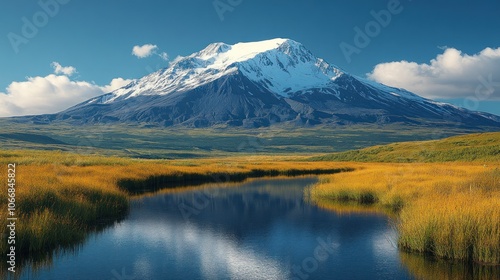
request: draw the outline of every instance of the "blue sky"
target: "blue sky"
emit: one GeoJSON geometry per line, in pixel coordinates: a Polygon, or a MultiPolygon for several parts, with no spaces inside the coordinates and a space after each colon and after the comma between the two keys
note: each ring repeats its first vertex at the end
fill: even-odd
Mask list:
{"type": "MultiPolygon", "coordinates": [[[[100,0],[43,0],[37,1],[19,0],[15,1],[2,1],[0,12],[2,23],[0,27],[0,94],[11,95],[9,99],[0,98],[0,109],[8,112],[0,115],[22,114],[44,112],[44,108],[30,109],[28,90],[33,87],[33,96],[62,83],[60,91],[77,89],[75,94],[82,98],[112,89],[114,78],[114,86],[132,79],[139,78],[159,68],[168,66],[168,61],[160,54],[165,53],[172,59],[179,55],[188,55],[203,48],[210,43],[219,41],[230,43],[261,40],[279,37],[293,39],[302,43],[315,54],[351,73],[363,77],[368,76],[378,81],[417,90],[417,94],[440,100],[448,100],[460,106],[500,114],[500,38],[498,30],[500,26],[500,3],[496,0],[458,1],[376,0],[339,1],[329,0],[266,0],[172,0],[168,1],[144,0],[100,0]],[[156,45],[155,54],[141,59],[132,54],[132,47],[146,44],[156,45]],[[361,44],[356,40],[357,28],[370,36],[361,44]],[[384,15],[389,13],[390,17],[377,22],[375,14],[384,15]],[[356,48],[356,52],[346,55],[346,45],[356,48]],[[465,73],[448,73],[451,67],[457,70],[466,69],[465,73]],[[407,75],[395,81],[393,76],[399,73],[407,75]],[[32,23],[36,30],[25,27],[32,23]],[[429,78],[437,72],[446,73],[429,78]]],[[[64,103],[52,102],[60,107],[69,105],[74,99],[68,98],[64,103]]],[[[58,98],[58,93],[43,98],[58,98]]]]}

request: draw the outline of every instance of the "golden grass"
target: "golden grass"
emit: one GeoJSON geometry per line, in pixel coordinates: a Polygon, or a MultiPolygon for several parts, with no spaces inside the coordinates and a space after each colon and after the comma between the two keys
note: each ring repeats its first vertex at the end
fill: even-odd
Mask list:
{"type": "MultiPolygon", "coordinates": [[[[68,247],[84,240],[87,232],[105,223],[113,222],[127,213],[129,196],[137,191],[134,187],[150,184],[159,184],[153,190],[163,187],[167,188],[179,183],[177,179],[182,177],[182,183],[199,182],[200,178],[203,182],[224,182],[243,179],[250,176],[296,174],[319,171],[340,170],[348,165],[344,163],[301,162],[302,157],[283,157],[261,156],[188,160],[140,160],[90,155],[86,156],[62,152],[26,151],[0,151],[0,174],[7,174],[7,164],[16,162],[16,198],[17,206],[16,213],[18,217],[16,248],[19,253],[25,255],[51,254],[54,249],[68,247]]],[[[0,201],[7,201],[7,176],[4,180],[0,180],[0,201]]],[[[0,226],[5,229],[7,212],[6,206],[0,209],[0,226]]],[[[0,252],[6,252],[7,248],[6,242],[0,242],[0,252]]]]}
{"type": "MultiPolygon", "coordinates": [[[[62,245],[72,245],[83,240],[87,232],[103,221],[114,221],[126,212],[131,190],[145,182],[154,182],[165,188],[176,184],[174,178],[182,178],[184,184],[199,179],[206,182],[229,181],[252,176],[298,174],[304,171],[310,172],[355,169],[354,172],[320,176],[320,183],[310,189],[310,197],[319,206],[345,213],[370,211],[377,213],[392,211],[399,214],[398,228],[400,233],[399,246],[404,249],[433,254],[437,256],[489,263],[500,263],[500,164],[446,163],[408,164],[333,162],[309,162],[306,157],[294,156],[254,156],[181,160],[140,160],[90,155],[86,156],[60,152],[26,151],[0,151],[0,172],[6,174],[7,163],[17,163],[17,193],[19,224],[17,230],[18,250],[33,253],[48,252],[62,245]],[[331,200],[340,201],[343,205],[332,206],[331,200]],[[374,205],[381,206],[377,209],[366,207],[374,205]]],[[[6,180],[0,180],[0,200],[5,201],[7,186],[6,180]]],[[[0,225],[5,229],[6,208],[0,210],[0,225]]],[[[6,242],[1,243],[0,250],[5,253],[6,242]]]]}
{"type": "Polygon", "coordinates": [[[499,164],[488,165],[459,163],[407,164],[392,164],[371,163],[362,165],[354,172],[322,176],[322,181],[310,190],[311,197],[321,205],[327,200],[354,202],[361,204],[379,206],[399,213],[398,229],[400,234],[399,241],[400,248],[433,255],[445,258],[496,264],[500,264],[500,175],[499,164]]]}
{"type": "Polygon", "coordinates": [[[374,207],[370,205],[365,205],[353,202],[341,202],[333,201],[330,199],[314,199],[313,203],[319,207],[333,212],[339,216],[347,216],[353,214],[360,215],[373,216],[371,215],[380,216],[394,216],[393,212],[386,210],[388,209],[374,207]]]}
{"type": "MultiPolygon", "coordinates": [[[[48,252],[55,247],[68,245],[82,240],[86,231],[104,219],[115,219],[126,212],[128,207],[128,200],[125,194],[113,186],[113,179],[107,176],[98,168],[57,166],[51,165],[41,165],[35,166],[17,165],[16,172],[16,213],[18,220],[16,229],[17,233],[16,248],[20,252],[38,254],[42,252],[48,252]]],[[[2,190],[1,195],[2,201],[6,201],[7,181],[3,180],[0,184],[2,190]]],[[[1,215],[1,222],[4,227],[7,208],[2,208],[1,215]]],[[[6,166],[1,167],[2,174],[6,174],[6,166]]],[[[1,244],[1,249],[5,250],[5,244],[1,244]]]]}

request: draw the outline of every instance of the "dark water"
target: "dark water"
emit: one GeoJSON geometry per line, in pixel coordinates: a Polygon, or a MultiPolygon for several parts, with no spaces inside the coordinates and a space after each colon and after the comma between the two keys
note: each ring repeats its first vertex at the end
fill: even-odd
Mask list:
{"type": "Polygon", "coordinates": [[[145,279],[413,279],[407,267],[401,263],[401,255],[395,246],[396,233],[385,216],[373,214],[356,214],[340,215],[309,204],[303,197],[303,188],[315,182],[313,178],[257,180],[234,186],[203,187],[170,193],[159,194],[134,200],[129,217],[123,221],[92,237],[75,253],[56,256],[51,266],[42,268],[35,272],[25,270],[22,279],[114,279],[120,280],[145,279]]]}

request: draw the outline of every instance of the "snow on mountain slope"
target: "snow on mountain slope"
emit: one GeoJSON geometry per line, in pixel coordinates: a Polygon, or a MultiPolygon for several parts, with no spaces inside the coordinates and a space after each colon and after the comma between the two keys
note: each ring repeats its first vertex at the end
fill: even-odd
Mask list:
{"type": "Polygon", "coordinates": [[[315,56],[301,44],[289,39],[272,39],[267,41],[234,44],[212,43],[201,51],[173,60],[168,67],[139,79],[120,89],[74,106],[58,114],[34,118],[38,122],[50,122],[54,120],[72,120],[77,123],[123,122],[148,123],[164,126],[180,125],[184,126],[205,127],[215,125],[258,127],[279,123],[293,123],[297,125],[375,123],[437,124],[450,123],[468,127],[485,126],[500,127],[499,117],[483,113],[474,112],[448,104],[433,101],[402,89],[388,86],[349,74],[315,56]]]}
{"type": "Polygon", "coordinates": [[[143,95],[165,95],[170,93],[187,91],[208,83],[235,72],[239,71],[251,80],[277,95],[286,97],[288,93],[310,88],[318,88],[331,86],[333,81],[343,73],[339,69],[316,57],[301,44],[289,39],[274,39],[264,41],[231,45],[220,43],[211,44],[201,51],[186,57],[181,57],[172,62],[169,67],[151,74],[123,88],[117,90],[103,99],[95,99],[94,102],[109,103],[122,98],[128,98],[143,95]]]}

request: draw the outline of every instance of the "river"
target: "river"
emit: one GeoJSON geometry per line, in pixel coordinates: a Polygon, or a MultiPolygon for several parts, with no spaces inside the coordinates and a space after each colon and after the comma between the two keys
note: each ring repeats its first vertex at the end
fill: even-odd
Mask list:
{"type": "Polygon", "coordinates": [[[304,189],[317,181],[315,177],[256,179],[237,184],[208,185],[165,191],[132,199],[130,213],[126,219],[90,236],[85,243],[73,252],[54,255],[52,264],[36,269],[23,269],[21,279],[111,279],[122,280],[157,279],[414,279],[408,268],[402,262],[402,256],[419,266],[422,257],[402,255],[396,247],[397,233],[386,215],[374,213],[340,213],[320,208],[308,202],[304,197],[304,189]]]}

